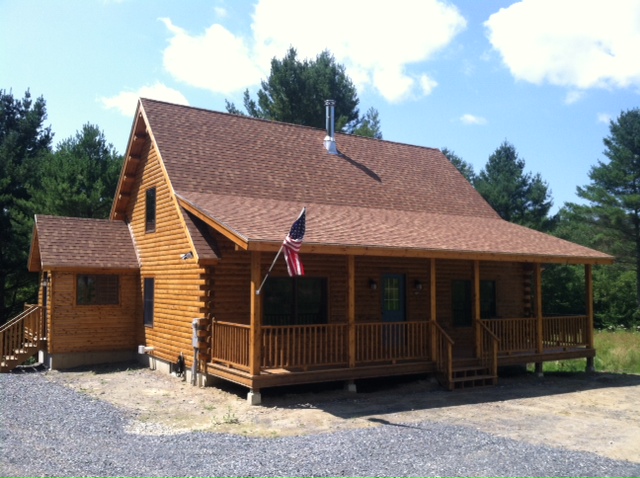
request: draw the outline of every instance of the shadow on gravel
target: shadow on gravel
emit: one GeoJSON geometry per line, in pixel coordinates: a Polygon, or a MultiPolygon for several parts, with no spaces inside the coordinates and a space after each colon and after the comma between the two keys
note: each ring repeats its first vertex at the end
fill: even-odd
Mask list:
{"type": "MultiPolygon", "coordinates": [[[[616,387],[640,386],[640,375],[606,373],[562,372],[546,373],[544,377],[538,377],[531,372],[522,373],[505,372],[500,377],[498,384],[494,386],[480,387],[450,392],[442,389],[435,383],[421,376],[396,377],[380,379],[371,379],[356,381],[358,393],[344,391],[342,382],[285,387],[262,390],[263,405],[267,406],[293,409],[310,407],[317,408],[340,418],[356,418],[373,415],[469,405],[539,397],[616,387]]],[[[371,417],[370,421],[381,423],[386,421],[371,417]]]]}

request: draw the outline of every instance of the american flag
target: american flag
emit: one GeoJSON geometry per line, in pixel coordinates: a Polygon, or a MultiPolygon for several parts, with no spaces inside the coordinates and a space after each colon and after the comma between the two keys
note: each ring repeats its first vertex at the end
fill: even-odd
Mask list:
{"type": "Polygon", "coordinates": [[[284,240],[283,246],[288,272],[290,276],[304,276],[304,269],[299,257],[299,251],[302,243],[306,228],[306,208],[303,208],[299,216],[292,226],[289,233],[284,240]]]}

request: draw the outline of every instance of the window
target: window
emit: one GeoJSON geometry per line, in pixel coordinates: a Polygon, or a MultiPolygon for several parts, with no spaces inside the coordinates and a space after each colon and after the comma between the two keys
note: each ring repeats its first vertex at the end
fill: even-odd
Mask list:
{"type": "Polygon", "coordinates": [[[119,276],[115,275],[77,275],[76,300],[77,305],[119,305],[119,276]]]}
{"type": "Polygon", "coordinates": [[[297,277],[293,278],[269,278],[265,285],[264,292],[264,316],[263,321],[264,325],[299,325],[322,324],[327,323],[327,306],[326,279],[318,278],[297,277]]]}
{"type": "Polygon", "coordinates": [[[144,325],[146,326],[153,327],[154,319],[154,290],[155,286],[154,282],[154,278],[144,278],[144,325]]]}
{"type": "Polygon", "coordinates": [[[156,225],[156,187],[146,190],[146,206],[145,229],[146,232],[154,232],[156,225]]]}
{"type": "MultiPolygon", "coordinates": [[[[468,280],[454,280],[452,284],[452,297],[453,325],[457,327],[467,327],[472,325],[473,317],[473,305],[472,282],[468,280]]],[[[484,280],[480,282],[480,313],[481,319],[495,318],[497,316],[496,309],[496,282],[484,280]]]]}

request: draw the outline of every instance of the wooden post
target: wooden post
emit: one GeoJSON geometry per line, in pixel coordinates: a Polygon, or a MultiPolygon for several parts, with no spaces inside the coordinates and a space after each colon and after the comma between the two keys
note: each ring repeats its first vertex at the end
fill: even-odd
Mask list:
{"type": "Polygon", "coordinates": [[[261,296],[256,294],[260,284],[260,276],[261,256],[261,252],[251,251],[251,276],[250,299],[250,343],[249,360],[250,374],[259,376],[261,367],[261,353],[262,343],[261,324],[262,320],[261,301],[261,296]]]}
{"type": "Polygon", "coordinates": [[[536,304],[537,332],[537,353],[542,354],[543,352],[543,320],[542,297],[542,268],[540,263],[536,263],[535,265],[536,285],[535,283],[536,291],[536,298],[535,296],[536,304]]]}
{"type": "Polygon", "coordinates": [[[481,316],[480,278],[480,262],[476,259],[473,263],[473,273],[474,283],[473,294],[474,312],[473,310],[474,317],[475,345],[476,357],[480,357],[482,353],[482,331],[480,326],[481,316]]]}
{"type": "MultiPolygon", "coordinates": [[[[592,264],[585,264],[586,312],[587,318],[586,340],[588,348],[593,349],[594,347],[594,321],[593,298],[593,285],[592,264]]],[[[591,372],[595,371],[594,358],[592,357],[587,358],[586,371],[591,372]]]]}
{"type": "Polygon", "coordinates": [[[349,367],[355,367],[356,361],[356,335],[355,312],[355,256],[351,255],[347,255],[347,269],[348,313],[348,345],[349,367]]]}
{"type": "Polygon", "coordinates": [[[437,353],[437,345],[436,340],[435,325],[437,321],[437,314],[436,299],[437,295],[436,280],[436,259],[432,258],[430,261],[430,277],[429,275],[430,283],[430,320],[432,324],[430,338],[430,356],[432,361],[435,362],[438,360],[437,353]]]}

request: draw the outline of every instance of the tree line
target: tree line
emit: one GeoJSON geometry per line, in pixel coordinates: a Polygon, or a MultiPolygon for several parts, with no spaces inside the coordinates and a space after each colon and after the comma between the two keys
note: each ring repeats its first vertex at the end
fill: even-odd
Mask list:
{"type": "Polygon", "coordinates": [[[34,100],[28,90],[22,99],[14,98],[11,91],[0,90],[0,325],[22,310],[24,303],[35,301],[37,296],[37,276],[27,271],[27,262],[30,246],[34,213],[77,217],[108,218],[123,158],[107,140],[98,126],[86,123],[76,134],[53,146],[53,134],[50,126],[44,126],[47,117],[46,102],[42,96],[34,100]]]}
{"type": "MultiPolygon", "coordinates": [[[[550,215],[552,200],[548,185],[538,174],[525,173],[525,161],[518,154],[514,146],[505,141],[490,155],[484,168],[477,175],[472,166],[446,147],[442,151],[447,157],[503,219],[565,239],[612,255],[617,260],[613,266],[594,266],[594,314],[597,327],[640,327],[640,109],[636,108],[622,112],[616,120],[610,122],[610,134],[603,139],[607,161],[600,161],[589,170],[589,185],[577,187],[576,196],[583,201],[579,204],[570,202],[563,205],[556,214],[550,215]]],[[[543,276],[543,300],[545,316],[585,313],[584,268],[575,266],[561,265],[548,265],[543,276]]]]}
{"type": "MultiPolygon", "coordinates": [[[[441,150],[503,219],[609,253],[617,257],[614,266],[594,266],[594,311],[597,326],[640,326],[640,109],[621,112],[617,120],[610,123],[610,135],[604,139],[606,161],[600,161],[589,171],[590,184],[577,188],[577,195],[585,204],[566,203],[555,215],[549,215],[553,203],[548,184],[540,175],[526,172],[525,160],[519,156],[515,146],[505,141],[490,155],[484,168],[477,175],[473,167],[448,148],[441,150]]],[[[86,124],[74,135],[53,146],[51,127],[44,126],[47,116],[45,98],[33,99],[29,91],[20,99],[15,99],[11,91],[0,90],[0,325],[21,310],[25,302],[36,301],[37,279],[26,268],[35,213],[77,217],[106,218],[109,214],[123,159],[96,125],[86,124]]],[[[262,81],[255,100],[246,89],[243,99],[244,112],[226,100],[226,108],[229,113],[324,128],[324,99],[336,99],[336,131],[382,139],[381,123],[377,110],[371,107],[361,116],[356,88],[344,69],[327,50],[312,60],[298,60],[296,49],[290,48],[282,59],[272,59],[270,76],[262,81]]],[[[544,272],[543,291],[544,315],[579,314],[585,311],[584,268],[552,264],[544,272]]]]}

